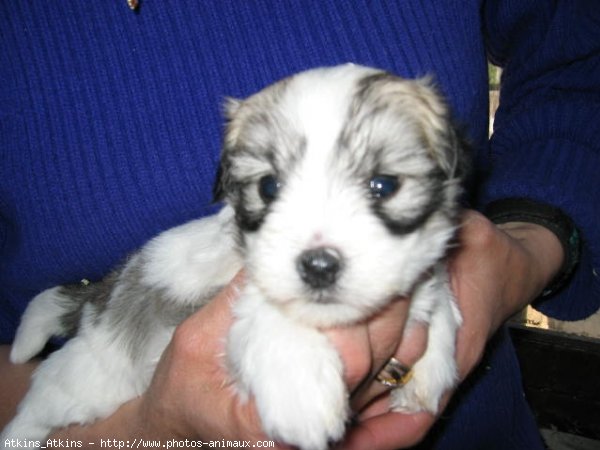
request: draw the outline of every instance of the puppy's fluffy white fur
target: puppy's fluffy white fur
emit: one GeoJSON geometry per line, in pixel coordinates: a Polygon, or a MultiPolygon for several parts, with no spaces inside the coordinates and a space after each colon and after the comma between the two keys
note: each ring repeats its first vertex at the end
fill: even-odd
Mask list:
{"type": "Polygon", "coordinates": [[[160,234],[102,282],[88,286],[62,286],[42,292],[31,302],[20,325],[11,353],[12,362],[21,363],[36,355],[51,335],[76,335],[41,364],[15,418],[2,433],[1,446],[8,437],[42,441],[53,429],[73,423],[87,423],[108,415],[127,400],[145,392],[156,365],[176,326],[226,284],[243,265],[247,271],[247,284],[234,306],[235,322],[228,335],[226,363],[241,400],[254,397],[264,429],[273,438],[306,449],[322,449],[343,436],[350,412],[341,359],[320,328],[362,321],[399,296],[411,296],[409,324],[419,321],[430,323],[427,351],[415,367],[412,381],[392,393],[392,409],[406,411],[437,410],[440,396],[455,383],[454,341],[461,320],[450,291],[443,259],[456,228],[463,148],[450,121],[446,105],[427,80],[407,80],[367,67],[345,65],[307,71],[279,82],[243,101],[229,101],[220,188],[227,205],[215,216],[188,223],[160,234]]]}

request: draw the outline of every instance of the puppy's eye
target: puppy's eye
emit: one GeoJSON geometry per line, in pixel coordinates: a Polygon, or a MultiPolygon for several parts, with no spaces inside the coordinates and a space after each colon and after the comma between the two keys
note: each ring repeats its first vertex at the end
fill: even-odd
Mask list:
{"type": "Polygon", "coordinates": [[[259,181],[258,188],[260,196],[265,203],[270,203],[277,197],[281,184],[278,180],[274,175],[264,175],[259,181]]]}
{"type": "Polygon", "coordinates": [[[395,194],[398,190],[400,186],[400,180],[396,176],[388,175],[376,175],[370,179],[369,184],[370,194],[372,198],[381,199],[385,199],[390,197],[395,194]]]}

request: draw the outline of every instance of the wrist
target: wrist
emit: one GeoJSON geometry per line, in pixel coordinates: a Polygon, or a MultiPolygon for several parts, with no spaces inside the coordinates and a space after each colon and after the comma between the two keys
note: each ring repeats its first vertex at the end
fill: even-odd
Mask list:
{"type": "Polygon", "coordinates": [[[542,294],[547,287],[551,285],[553,281],[560,272],[563,266],[565,257],[563,247],[555,234],[543,226],[538,224],[523,222],[506,222],[496,226],[505,233],[516,242],[517,242],[527,257],[529,273],[532,283],[532,299],[542,294]]]}
{"type": "Polygon", "coordinates": [[[542,297],[551,295],[563,288],[568,282],[579,261],[580,253],[580,243],[579,232],[570,218],[558,208],[531,200],[522,198],[508,198],[495,201],[486,207],[486,216],[504,230],[508,230],[517,237],[529,252],[539,267],[542,277],[549,272],[554,274],[547,282],[540,293],[542,297]],[[554,271],[556,260],[560,260],[560,267],[554,271]],[[561,252],[556,248],[557,241],[560,246],[561,252]],[[546,261],[547,256],[552,259],[546,261]]]}

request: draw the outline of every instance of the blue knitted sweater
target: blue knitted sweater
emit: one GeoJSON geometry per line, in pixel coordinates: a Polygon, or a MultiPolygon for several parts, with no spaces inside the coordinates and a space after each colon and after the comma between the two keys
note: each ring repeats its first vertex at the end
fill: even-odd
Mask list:
{"type": "MultiPolygon", "coordinates": [[[[505,197],[527,197],[557,206],[573,218],[584,240],[582,259],[570,285],[538,306],[546,312],[564,319],[581,319],[600,307],[600,188],[600,9],[594,0],[441,0],[434,2],[403,1],[265,0],[146,1],[137,14],[128,9],[125,1],[47,1],[0,2],[0,340],[9,343],[28,300],[44,288],[85,278],[97,279],[159,231],[215,211],[211,197],[222,133],[221,105],[225,96],[244,97],[282,77],[310,67],[350,62],[380,67],[406,77],[433,75],[474,144],[479,175],[473,194],[478,206],[505,197]],[[504,67],[503,90],[493,138],[488,142],[487,58],[504,67]]],[[[482,370],[468,380],[426,445],[444,448],[535,448],[541,444],[521,394],[517,363],[507,335],[502,331],[491,343],[482,370]]]]}

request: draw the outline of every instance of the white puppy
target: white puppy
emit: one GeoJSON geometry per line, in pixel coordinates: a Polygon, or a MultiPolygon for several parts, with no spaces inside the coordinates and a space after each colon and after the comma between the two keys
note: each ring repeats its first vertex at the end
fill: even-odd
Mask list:
{"type": "Polygon", "coordinates": [[[125,265],[97,284],[56,287],[39,294],[26,310],[10,355],[13,362],[24,362],[37,354],[51,335],[75,335],[70,341],[41,364],[15,418],[3,432],[0,444],[11,438],[42,441],[53,429],[73,423],[87,423],[111,414],[122,403],[145,392],[160,356],[178,323],[209,300],[244,265],[248,281],[234,308],[236,320],[228,336],[226,362],[235,388],[242,398],[254,397],[265,432],[275,439],[306,449],[323,449],[343,436],[350,412],[340,356],[320,330],[324,327],[354,323],[369,317],[398,296],[411,296],[409,324],[419,321],[430,323],[427,352],[414,367],[412,380],[392,393],[392,409],[406,411],[436,411],[441,395],[457,380],[454,359],[455,334],[461,320],[449,288],[443,258],[456,230],[464,148],[449,120],[448,108],[427,80],[405,80],[381,71],[352,64],[308,71],[276,83],[244,101],[230,101],[227,106],[228,123],[222,159],[220,194],[227,204],[219,214],[165,231],[128,259],[125,265]]]}

